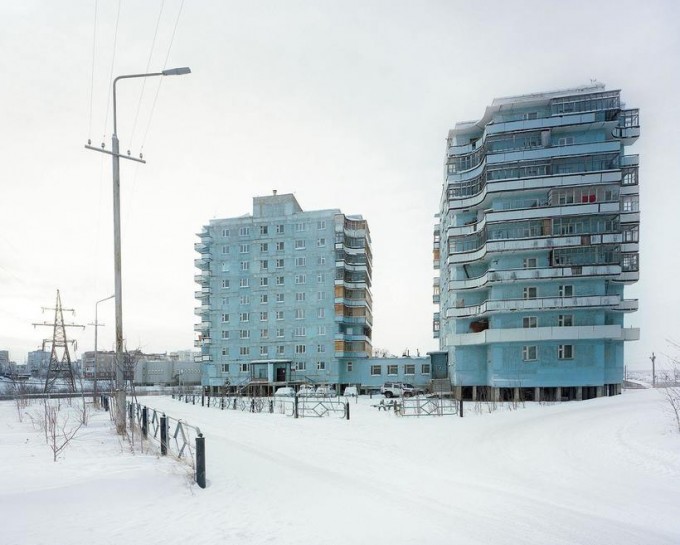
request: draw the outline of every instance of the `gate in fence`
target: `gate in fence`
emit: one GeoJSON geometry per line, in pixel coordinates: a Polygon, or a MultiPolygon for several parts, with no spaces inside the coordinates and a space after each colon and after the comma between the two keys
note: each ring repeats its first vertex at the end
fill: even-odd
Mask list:
{"type": "Polygon", "coordinates": [[[456,399],[431,397],[425,398],[415,397],[413,398],[406,398],[400,401],[398,408],[395,413],[401,416],[434,416],[459,415],[459,403],[456,399]]]}

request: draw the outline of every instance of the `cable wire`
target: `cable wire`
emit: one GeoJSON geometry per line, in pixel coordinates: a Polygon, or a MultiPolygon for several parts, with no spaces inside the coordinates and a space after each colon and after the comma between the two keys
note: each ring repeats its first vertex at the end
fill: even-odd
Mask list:
{"type": "Polygon", "coordinates": [[[91,139],[92,126],[93,112],[94,90],[95,59],[96,55],[96,45],[97,23],[98,0],[95,0],[94,5],[94,19],[93,32],[92,55],[91,75],[90,98],[90,103],[88,127],[88,139],[91,139]]]}

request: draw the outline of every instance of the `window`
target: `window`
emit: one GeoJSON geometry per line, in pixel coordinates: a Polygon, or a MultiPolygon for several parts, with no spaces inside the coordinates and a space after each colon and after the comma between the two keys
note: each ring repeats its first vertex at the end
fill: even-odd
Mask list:
{"type": "Polygon", "coordinates": [[[242,261],[240,265],[241,265],[241,269],[242,271],[246,271],[249,270],[249,262],[247,261],[242,261]]]}
{"type": "Polygon", "coordinates": [[[322,344],[318,344],[317,347],[317,352],[320,353],[324,353],[326,350],[326,346],[322,344]]]}
{"type": "Polygon", "coordinates": [[[297,362],[295,365],[297,371],[306,371],[306,362],[297,362]]]}
{"type": "Polygon", "coordinates": [[[266,277],[261,277],[260,280],[260,286],[263,287],[267,287],[268,285],[268,278],[266,277]]]}
{"type": "Polygon", "coordinates": [[[561,297],[573,297],[574,294],[573,285],[560,285],[558,289],[558,296],[561,297]]]}
{"type": "Polygon", "coordinates": [[[261,225],[259,229],[260,233],[260,235],[267,235],[268,233],[268,226],[266,225],[261,225]]]}
{"type": "Polygon", "coordinates": [[[324,272],[319,272],[321,273],[317,273],[317,281],[318,283],[322,283],[326,281],[325,280],[326,276],[324,272]]]}
{"type": "Polygon", "coordinates": [[[229,331],[227,330],[222,330],[221,333],[221,338],[227,340],[225,339],[229,339],[229,331]]]}
{"type": "Polygon", "coordinates": [[[260,312],[260,321],[267,321],[268,319],[268,312],[260,312]]]}
{"type": "Polygon", "coordinates": [[[230,232],[229,229],[222,229],[222,237],[228,237],[230,236],[230,232]]]}
{"type": "Polygon", "coordinates": [[[248,253],[250,250],[250,245],[246,243],[242,243],[241,245],[240,243],[240,253],[248,253]]]}
{"type": "Polygon", "coordinates": [[[239,335],[240,339],[249,339],[250,337],[250,331],[248,330],[240,330],[239,335]]]}
{"type": "Polygon", "coordinates": [[[639,257],[637,253],[631,253],[627,254],[622,254],[622,269],[624,272],[635,271],[639,270],[639,257]]]}
{"type": "Polygon", "coordinates": [[[306,282],[306,275],[304,274],[297,274],[299,275],[295,275],[295,284],[305,284],[306,282]]]}
{"type": "Polygon", "coordinates": [[[398,373],[398,365],[388,365],[387,368],[387,375],[397,375],[398,373]]]}
{"type": "Polygon", "coordinates": [[[635,195],[627,195],[622,197],[621,210],[623,212],[637,212],[639,208],[639,196],[635,195]]]}
{"type": "Polygon", "coordinates": [[[276,251],[284,251],[285,247],[285,245],[284,241],[280,241],[276,243],[276,251]]]}
{"type": "MultiPolygon", "coordinates": [[[[248,356],[250,352],[249,347],[245,346],[244,347],[240,347],[240,351],[239,352],[241,356],[248,356]]],[[[247,367],[244,369],[242,370],[246,371],[249,369],[247,367]]]]}
{"type": "Polygon", "coordinates": [[[298,232],[302,232],[306,231],[307,227],[307,224],[303,222],[299,222],[295,224],[295,231],[298,232]]]}
{"type": "Polygon", "coordinates": [[[294,336],[297,337],[305,337],[306,335],[306,328],[303,326],[299,326],[294,329],[294,336]]]}
{"type": "Polygon", "coordinates": [[[294,248],[297,250],[304,249],[306,248],[306,241],[302,239],[303,240],[295,240],[294,244],[294,248]]]}
{"type": "Polygon", "coordinates": [[[317,309],[317,318],[321,318],[319,319],[325,318],[325,310],[324,308],[321,308],[317,309]]]}
{"type": "Polygon", "coordinates": [[[537,358],[537,345],[526,345],[522,347],[522,361],[535,361],[537,358]]]}
{"type": "Polygon", "coordinates": [[[559,315],[558,318],[558,326],[561,327],[570,327],[574,325],[573,315],[569,314],[570,315],[559,315]]]}
{"type": "Polygon", "coordinates": [[[564,345],[558,345],[558,359],[573,359],[573,355],[574,349],[573,345],[568,344],[564,345]]]}
{"type": "Polygon", "coordinates": [[[243,305],[247,305],[250,303],[250,299],[249,295],[241,295],[240,298],[240,304],[243,305]]]}
{"type": "Polygon", "coordinates": [[[573,136],[569,136],[565,137],[562,137],[558,138],[557,145],[560,146],[573,145],[575,140],[573,136]]]}
{"type": "Polygon", "coordinates": [[[267,329],[261,329],[260,332],[260,338],[265,339],[269,338],[269,330],[267,329]]]}
{"type": "Polygon", "coordinates": [[[221,322],[224,323],[228,323],[229,321],[229,314],[227,313],[222,313],[221,316],[221,322]]]}
{"type": "Polygon", "coordinates": [[[221,284],[223,289],[227,289],[230,287],[230,283],[229,279],[223,279],[221,284]]]}
{"type": "Polygon", "coordinates": [[[305,318],[305,310],[301,308],[297,308],[296,310],[295,308],[295,319],[297,320],[301,320],[305,318]]]}
{"type": "Polygon", "coordinates": [[[280,258],[281,259],[276,259],[276,268],[279,269],[283,268],[284,266],[284,259],[280,258]]]}
{"type": "Polygon", "coordinates": [[[278,321],[280,321],[284,319],[284,311],[276,311],[275,315],[275,319],[278,321]]]}
{"type": "Polygon", "coordinates": [[[241,227],[239,231],[239,235],[242,236],[249,236],[250,234],[250,227],[241,227]]]}
{"type": "Polygon", "coordinates": [[[406,364],[404,367],[404,374],[407,375],[415,375],[415,364],[406,364]]]}
{"type": "Polygon", "coordinates": [[[537,326],[537,317],[533,316],[528,316],[530,317],[524,317],[522,323],[522,327],[525,328],[536,328],[537,326]]]}
{"type": "Polygon", "coordinates": [[[276,296],[276,303],[283,303],[285,300],[285,294],[283,293],[277,293],[276,296]]]}
{"type": "Polygon", "coordinates": [[[537,288],[535,287],[527,287],[523,288],[523,298],[526,299],[533,299],[537,298],[537,288]]]}
{"type": "Polygon", "coordinates": [[[317,222],[317,229],[320,230],[325,229],[326,227],[326,220],[320,220],[318,221],[317,222]]]}
{"type": "Polygon", "coordinates": [[[302,256],[300,256],[295,258],[295,266],[298,267],[305,267],[306,265],[306,257],[302,256]]]}
{"type": "Polygon", "coordinates": [[[268,356],[268,347],[266,346],[261,346],[260,349],[260,356],[268,356]]]}
{"type": "MultiPolygon", "coordinates": [[[[249,364],[245,363],[241,363],[243,364],[240,364],[240,371],[243,372],[248,372],[249,368],[249,364]]],[[[241,354],[244,355],[248,355],[246,354],[241,354]]]]}
{"type": "Polygon", "coordinates": [[[324,256],[319,256],[317,260],[317,264],[320,265],[325,265],[326,261],[326,257],[324,256]]]}
{"type": "Polygon", "coordinates": [[[317,246],[320,247],[325,247],[326,245],[326,238],[322,237],[317,240],[317,246]]]}
{"type": "Polygon", "coordinates": [[[261,243],[260,246],[260,251],[261,253],[265,253],[268,252],[268,243],[261,243]]]}
{"type": "Polygon", "coordinates": [[[524,258],[523,263],[523,268],[527,269],[536,268],[537,266],[537,258],[533,257],[531,258],[524,258]]]}
{"type": "Polygon", "coordinates": [[[284,224],[278,224],[276,227],[276,234],[284,234],[285,228],[284,224]]]}
{"type": "Polygon", "coordinates": [[[381,374],[381,366],[379,365],[371,365],[371,376],[380,376],[381,374]]]}
{"type": "Polygon", "coordinates": [[[268,270],[268,260],[261,260],[260,263],[260,269],[263,270],[268,270]]]}
{"type": "Polygon", "coordinates": [[[284,329],[282,328],[277,328],[276,331],[276,337],[279,338],[283,338],[284,336],[284,329]]]}
{"type": "Polygon", "coordinates": [[[222,300],[222,306],[227,306],[228,304],[228,299],[229,301],[228,297],[223,297],[222,300]]]}
{"type": "Polygon", "coordinates": [[[322,336],[327,334],[327,330],[325,325],[318,325],[317,328],[317,335],[322,336]]]}
{"type": "Polygon", "coordinates": [[[306,346],[303,344],[297,344],[299,345],[295,345],[295,353],[298,354],[302,354],[306,353],[306,346]]]}
{"type": "Polygon", "coordinates": [[[430,364],[422,364],[421,369],[421,374],[425,375],[429,375],[431,372],[431,368],[430,364]]]}
{"type": "Polygon", "coordinates": [[[247,278],[241,278],[240,281],[240,286],[241,288],[245,288],[249,287],[249,278],[245,277],[247,278]]]}
{"type": "Polygon", "coordinates": [[[277,347],[277,355],[284,355],[285,351],[285,347],[284,345],[280,345],[278,346],[277,347]]]}
{"type": "Polygon", "coordinates": [[[229,254],[229,246],[225,246],[227,245],[223,246],[222,247],[222,254],[229,254]]]}
{"type": "Polygon", "coordinates": [[[301,302],[305,301],[306,297],[306,296],[305,292],[298,292],[295,294],[295,298],[296,302],[301,302]]]}
{"type": "Polygon", "coordinates": [[[280,276],[276,277],[276,285],[278,286],[280,286],[284,285],[284,278],[283,276],[280,276]]]}
{"type": "Polygon", "coordinates": [[[353,371],[353,362],[349,361],[346,365],[347,372],[350,373],[353,371]]]}
{"type": "Polygon", "coordinates": [[[268,303],[268,294],[261,294],[260,297],[260,302],[261,304],[265,304],[268,303]]]}
{"type": "Polygon", "coordinates": [[[229,272],[230,267],[228,262],[223,262],[221,265],[221,271],[224,272],[229,272]]]}
{"type": "Polygon", "coordinates": [[[222,356],[228,356],[229,354],[229,348],[227,347],[223,347],[221,351],[222,356]]]}
{"type": "Polygon", "coordinates": [[[326,363],[322,361],[318,361],[320,362],[317,362],[317,370],[320,371],[325,371],[326,369],[326,363]]]}
{"type": "Polygon", "coordinates": [[[326,298],[326,292],[319,291],[317,294],[317,300],[320,301],[325,300],[326,298]]]}

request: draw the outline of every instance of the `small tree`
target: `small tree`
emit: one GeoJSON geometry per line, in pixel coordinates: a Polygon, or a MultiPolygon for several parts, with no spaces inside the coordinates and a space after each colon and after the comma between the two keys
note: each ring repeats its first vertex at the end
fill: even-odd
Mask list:
{"type": "Polygon", "coordinates": [[[56,462],[59,455],[75,436],[82,425],[82,421],[70,427],[69,424],[70,418],[68,414],[61,413],[60,406],[53,406],[46,403],[45,408],[46,429],[48,444],[53,454],[53,461],[56,462]]]}

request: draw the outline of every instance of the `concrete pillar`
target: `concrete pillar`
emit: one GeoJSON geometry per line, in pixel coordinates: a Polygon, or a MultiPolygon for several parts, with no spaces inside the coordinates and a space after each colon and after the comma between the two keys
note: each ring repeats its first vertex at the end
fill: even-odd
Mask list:
{"type": "Polygon", "coordinates": [[[477,388],[478,387],[474,386],[472,388],[472,400],[475,401],[477,400],[477,388]]]}
{"type": "Polygon", "coordinates": [[[562,391],[561,387],[556,387],[556,401],[559,402],[561,401],[562,395],[562,391]]]}
{"type": "Polygon", "coordinates": [[[576,389],[576,400],[578,401],[582,401],[583,399],[583,388],[580,386],[579,385],[576,389]]]}
{"type": "Polygon", "coordinates": [[[616,395],[621,395],[622,391],[622,383],[621,385],[620,383],[616,385],[616,395]]]}
{"type": "Polygon", "coordinates": [[[454,393],[455,399],[459,400],[462,399],[462,386],[455,386],[454,391],[454,393]]]}
{"type": "Polygon", "coordinates": [[[603,396],[603,387],[601,386],[597,386],[596,391],[596,397],[598,398],[603,396]]]}
{"type": "Polygon", "coordinates": [[[535,402],[540,402],[541,400],[541,388],[539,387],[535,387],[534,390],[534,398],[535,402]]]}
{"type": "Polygon", "coordinates": [[[515,402],[519,402],[520,400],[520,389],[519,387],[515,387],[514,390],[514,400],[515,402]]]}
{"type": "Polygon", "coordinates": [[[492,389],[492,397],[495,402],[499,402],[500,398],[500,388],[494,387],[492,389]]]}

